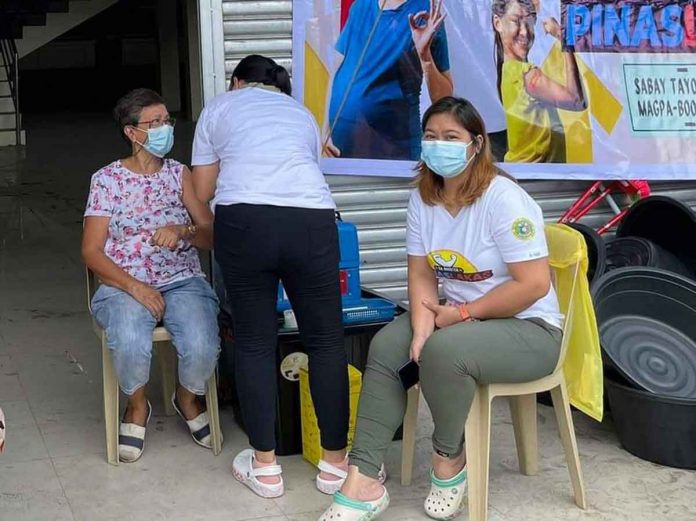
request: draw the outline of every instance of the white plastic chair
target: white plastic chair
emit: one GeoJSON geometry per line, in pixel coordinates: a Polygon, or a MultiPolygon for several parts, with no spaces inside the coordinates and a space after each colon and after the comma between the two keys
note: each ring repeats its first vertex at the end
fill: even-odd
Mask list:
{"type": "MultiPolygon", "coordinates": [[[[106,333],[92,316],[93,328],[102,345],[103,387],[105,428],[107,452],[107,462],[113,465],[119,465],[118,447],[119,425],[119,385],[107,344],[106,333]]],[[[162,373],[162,389],[165,414],[171,416],[176,414],[170,399],[176,388],[176,378],[177,358],[175,349],[171,342],[171,338],[165,327],[156,327],[153,332],[154,351],[159,362],[162,373]]],[[[210,421],[212,448],[214,455],[221,454],[221,434],[217,393],[216,368],[207,383],[206,403],[210,421]]],[[[96,279],[93,272],[87,268],[87,291],[88,307],[91,314],[91,301],[96,289],[96,279]]]]}
{"type": "MultiPolygon", "coordinates": [[[[465,446],[467,462],[469,521],[487,521],[490,442],[491,432],[491,403],[495,397],[509,397],[517,448],[520,472],[526,475],[536,475],[538,471],[537,420],[536,393],[550,391],[577,506],[586,510],[586,498],[566,383],[563,368],[570,339],[574,313],[573,298],[577,284],[578,276],[582,276],[579,258],[574,265],[562,268],[574,271],[570,302],[560,308],[566,309],[563,341],[557,366],[551,375],[534,381],[516,384],[479,384],[465,426],[465,446]]],[[[402,485],[407,486],[411,484],[415,445],[415,436],[420,392],[418,388],[412,388],[408,394],[408,403],[403,426],[402,463],[402,485]]],[[[572,249],[579,251],[580,247],[569,245],[567,241],[584,241],[580,234],[563,225],[546,225],[546,232],[549,245],[549,260],[557,278],[559,267],[554,265],[556,251],[572,249]]]]}

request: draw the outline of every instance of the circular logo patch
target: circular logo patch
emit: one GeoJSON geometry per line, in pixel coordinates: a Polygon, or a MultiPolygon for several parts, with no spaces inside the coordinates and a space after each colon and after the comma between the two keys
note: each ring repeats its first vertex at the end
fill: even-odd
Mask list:
{"type": "Polygon", "coordinates": [[[519,240],[525,241],[530,240],[535,236],[535,227],[532,221],[526,218],[517,218],[513,223],[512,228],[512,232],[515,238],[519,240]]]}
{"type": "Polygon", "coordinates": [[[308,368],[308,358],[307,354],[300,352],[295,352],[287,355],[282,361],[280,365],[280,371],[282,376],[287,380],[294,382],[299,381],[300,375],[300,368],[308,368]]]}

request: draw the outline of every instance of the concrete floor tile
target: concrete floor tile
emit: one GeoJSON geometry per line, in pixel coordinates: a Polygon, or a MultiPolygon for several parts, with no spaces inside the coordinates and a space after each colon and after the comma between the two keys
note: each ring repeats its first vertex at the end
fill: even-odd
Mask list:
{"type": "Polygon", "coordinates": [[[3,401],[10,401],[23,400],[26,398],[18,374],[11,374],[9,375],[0,373],[0,396],[3,401]]]}
{"type": "Polygon", "coordinates": [[[88,455],[80,457],[55,459],[55,464],[61,482],[78,521],[113,521],[126,519],[134,521],[199,521],[218,520],[236,521],[263,517],[284,516],[272,500],[265,500],[255,496],[232,478],[226,458],[213,456],[209,451],[200,450],[191,442],[188,448],[173,447],[153,453],[146,445],[146,453],[137,463],[112,466],[107,464],[103,455],[88,455]]]}
{"type": "MultiPolygon", "coordinates": [[[[4,465],[15,463],[47,459],[49,455],[38,427],[33,416],[27,401],[7,401],[3,400],[1,404],[5,415],[6,425],[6,436],[5,451],[0,458],[0,464],[4,465]]],[[[0,474],[3,472],[0,466],[0,474]]]]}
{"type": "Polygon", "coordinates": [[[6,464],[4,461],[0,469],[0,519],[11,521],[74,521],[72,512],[50,460],[41,460],[6,464]]]}

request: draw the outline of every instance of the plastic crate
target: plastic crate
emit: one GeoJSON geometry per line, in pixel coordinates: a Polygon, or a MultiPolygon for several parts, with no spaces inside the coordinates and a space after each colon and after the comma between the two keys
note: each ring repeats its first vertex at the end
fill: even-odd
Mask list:
{"type": "Polygon", "coordinates": [[[362,324],[374,322],[385,322],[390,321],[394,318],[396,307],[393,303],[385,299],[377,298],[361,299],[358,304],[343,308],[343,321],[344,325],[362,324]]]}
{"type": "MultiPolygon", "coordinates": [[[[317,466],[321,457],[320,433],[309,386],[309,374],[307,368],[300,368],[300,375],[301,430],[302,434],[302,452],[304,459],[317,466]]],[[[362,384],[362,373],[350,364],[348,368],[349,377],[350,409],[348,439],[348,451],[352,446],[355,429],[358,403],[362,384]]]]}

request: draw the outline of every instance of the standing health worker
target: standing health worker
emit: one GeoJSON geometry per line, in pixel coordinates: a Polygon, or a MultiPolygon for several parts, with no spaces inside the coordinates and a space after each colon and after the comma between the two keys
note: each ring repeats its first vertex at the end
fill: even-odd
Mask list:
{"type": "Polygon", "coordinates": [[[233,471],[236,478],[262,497],[278,497],[284,493],[282,470],[275,457],[277,312],[276,305],[279,280],[283,282],[298,322],[301,339],[309,355],[310,386],[320,428],[323,458],[316,486],[323,492],[331,494],[338,490],[345,479],[347,467],[346,450],[349,412],[347,362],[344,348],[339,273],[339,251],[334,202],[319,166],[321,143],[318,127],[311,113],[291,97],[289,72],[269,58],[252,54],[241,61],[233,73],[230,91],[213,99],[204,110],[197,125],[193,148],[194,184],[198,199],[215,204],[214,250],[222,272],[233,317],[235,340],[235,375],[242,414],[252,449],[244,450],[234,458],[233,471]]]}

